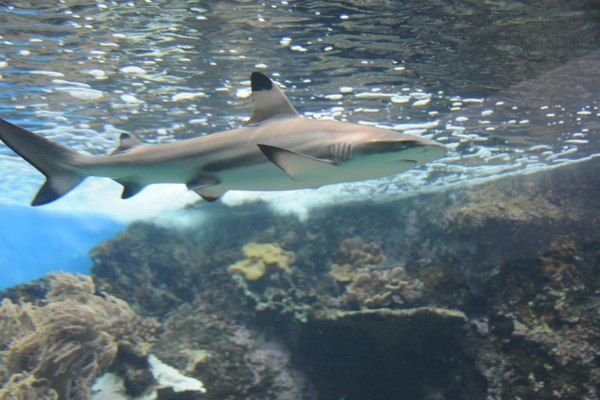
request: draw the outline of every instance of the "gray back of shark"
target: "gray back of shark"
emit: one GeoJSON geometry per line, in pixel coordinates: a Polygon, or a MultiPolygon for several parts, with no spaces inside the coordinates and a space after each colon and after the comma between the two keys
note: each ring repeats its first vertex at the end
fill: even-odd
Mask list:
{"type": "Polygon", "coordinates": [[[122,133],[118,148],[110,155],[96,157],[84,155],[0,119],[0,140],[46,176],[46,181],[32,202],[34,206],[49,203],[63,196],[89,176],[109,177],[123,185],[122,199],[132,197],[148,185],[158,183],[182,183],[208,201],[216,200],[229,190],[253,190],[264,191],[314,188],[335,183],[357,181],[393,175],[423,163],[443,157],[446,153],[444,146],[434,141],[385,129],[330,120],[314,120],[301,117],[283,93],[266,75],[256,72],[251,75],[253,114],[245,127],[186,140],[151,146],[143,144],[131,134],[122,133]]]}

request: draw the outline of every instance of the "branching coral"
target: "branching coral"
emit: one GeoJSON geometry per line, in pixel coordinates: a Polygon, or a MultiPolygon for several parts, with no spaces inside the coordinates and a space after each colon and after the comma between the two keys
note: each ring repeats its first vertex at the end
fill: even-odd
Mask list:
{"type": "Polygon", "coordinates": [[[61,400],[88,398],[90,385],[96,377],[106,370],[115,358],[119,344],[131,347],[133,351],[143,352],[145,347],[138,344],[149,340],[158,325],[151,320],[143,320],[134,313],[126,302],[109,295],[97,295],[91,278],[79,275],[55,274],[50,277],[51,288],[43,304],[39,305],[24,304],[16,305],[6,298],[3,302],[0,317],[0,342],[6,349],[1,353],[4,371],[9,380],[5,388],[0,391],[0,399],[19,398],[19,392],[27,398],[29,391],[35,389],[53,390],[61,400]]]}
{"type": "Polygon", "coordinates": [[[254,243],[248,243],[243,248],[244,255],[248,258],[239,261],[235,263],[228,268],[228,272],[242,274],[246,280],[253,281],[257,280],[263,277],[267,271],[267,267],[274,267],[280,269],[287,274],[291,274],[290,264],[294,262],[296,255],[292,252],[283,250],[279,245],[268,243],[264,244],[254,243]]]}

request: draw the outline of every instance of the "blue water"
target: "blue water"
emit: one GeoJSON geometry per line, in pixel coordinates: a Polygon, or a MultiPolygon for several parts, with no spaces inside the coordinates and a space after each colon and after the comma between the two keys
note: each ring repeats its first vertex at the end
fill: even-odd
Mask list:
{"type": "Polygon", "coordinates": [[[25,206],[16,206],[0,204],[0,289],[41,277],[52,271],[59,271],[89,273],[91,261],[88,255],[90,249],[100,241],[110,238],[123,229],[123,225],[109,218],[92,214],[68,214],[25,206]]]}

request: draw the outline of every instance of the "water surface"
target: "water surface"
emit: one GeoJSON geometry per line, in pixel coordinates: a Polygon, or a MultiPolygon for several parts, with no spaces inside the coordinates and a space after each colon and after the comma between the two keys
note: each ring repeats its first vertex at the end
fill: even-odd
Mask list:
{"type": "MultiPolygon", "coordinates": [[[[0,116],[85,153],[105,154],[113,149],[119,130],[132,132],[148,143],[159,143],[209,134],[241,125],[250,111],[248,74],[258,69],[278,80],[300,112],[309,117],[324,117],[389,127],[434,138],[448,145],[450,152],[447,158],[390,179],[326,188],[306,195],[307,201],[363,197],[386,198],[513,173],[522,173],[591,157],[599,154],[598,141],[593,139],[599,130],[600,10],[596,1],[484,1],[480,2],[412,1],[310,1],[234,1],[206,2],[149,0],[128,2],[68,1],[54,3],[22,1],[4,2],[0,9],[0,116]]],[[[0,146],[0,167],[11,172],[0,177],[0,200],[25,204],[31,199],[43,177],[4,146],[0,146]]],[[[103,211],[124,202],[118,199],[118,186],[89,185],[60,201],[72,208],[84,204],[103,211]]],[[[258,195],[254,197],[290,200],[285,194],[258,195]]]]}

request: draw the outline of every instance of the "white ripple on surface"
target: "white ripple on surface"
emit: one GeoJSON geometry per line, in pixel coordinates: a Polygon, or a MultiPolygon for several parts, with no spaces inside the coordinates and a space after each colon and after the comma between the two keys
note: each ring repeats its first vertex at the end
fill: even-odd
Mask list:
{"type": "Polygon", "coordinates": [[[55,71],[39,70],[33,70],[28,72],[31,74],[36,75],[43,75],[51,77],[64,77],[64,74],[60,72],[55,71]]]}
{"type": "Polygon", "coordinates": [[[105,94],[101,91],[89,88],[79,87],[58,87],[53,90],[64,92],[75,98],[82,100],[96,100],[102,98],[105,94]]]}
{"type": "Polygon", "coordinates": [[[201,92],[181,92],[171,96],[171,101],[175,102],[186,101],[192,100],[198,98],[208,97],[207,93],[201,92]]]}
{"type": "Polygon", "coordinates": [[[147,73],[143,68],[136,66],[126,66],[119,69],[119,72],[129,75],[140,76],[146,75],[147,73]]]}

